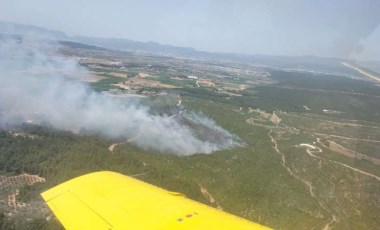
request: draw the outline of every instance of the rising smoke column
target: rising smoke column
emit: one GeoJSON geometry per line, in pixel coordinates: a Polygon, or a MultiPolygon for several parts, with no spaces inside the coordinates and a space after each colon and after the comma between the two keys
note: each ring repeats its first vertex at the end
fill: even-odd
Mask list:
{"type": "Polygon", "coordinates": [[[67,79],[66,75],[85,76],[86,70],[80,67],[75,59],[61,56],[57,52],[56,43],[54,46],[49,42],[23,38],[25,39],[2,39],[0,43],[0,126],[16,125],[30,120],[38,124],[48,124],[58,129],[71,131],[75,133],[85,132],[95,133],[112,138],[122,138],[132,139],[137,146],[146,150],[154,150],[181,155],[188,155],[196,153],[210,153],[214,151],[238,146],[237,138],[217,125],[211,120],[201,115],[190,115],[188,119],[193,120],[193,122],[207,127],[219,133],[219,142],[204,141],[197,137],[191,129],[166,115],[157,115],[150,113],[149,108],[134,100],[120,99],[107,96],[93,91],[85,84],[77,80],[67,79]]]}

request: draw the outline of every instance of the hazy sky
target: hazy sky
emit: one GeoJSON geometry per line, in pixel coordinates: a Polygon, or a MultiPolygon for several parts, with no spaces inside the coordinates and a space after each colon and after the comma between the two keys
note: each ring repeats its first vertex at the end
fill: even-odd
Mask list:
{"type": "Polygon", "coordinates": [[[165,44],[193,47],[200,50],[244,53],[251,54],[308,55],[350,57],[359,53],[358,57],[362,59],[375,59],[380,60],[380,28],[380,0],[243,0],[165,0],[155,1],[140,0],[136,1],[126,0],[63,0],[0,0],[0,20],[29,24],[60,30],[72,35],[78,35],[125,38],[141,41],[154,41],[165,44]]]}

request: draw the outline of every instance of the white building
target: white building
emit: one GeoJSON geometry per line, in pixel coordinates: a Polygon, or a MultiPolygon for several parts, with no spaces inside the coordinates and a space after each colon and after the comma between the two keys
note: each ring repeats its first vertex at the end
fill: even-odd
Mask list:
{"type": "Polygon", "coordinates": [[[196,76],[191,75],[187,77],[189,78],[188,79],[196,80],[200,79],[196,76]]]}

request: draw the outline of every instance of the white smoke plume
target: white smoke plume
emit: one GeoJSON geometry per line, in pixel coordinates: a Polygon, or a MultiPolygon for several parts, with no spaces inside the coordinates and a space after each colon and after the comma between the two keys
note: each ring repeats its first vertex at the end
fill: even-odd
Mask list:
{"type": "Polygon", "coordinates": [[[1,39],[0,46],[0,126],[16,125],[30,120],[38,124],[48,124],[57,129],[68,130],[77,133],[84,132],[91,132],[113,138],[123,137],[133,141],[138,147],[147,150],[151,150],[182,155],[188,155],[196,153],[209,153],[218,150],[234,147],[239,145],[236,137],[218,126],[211,120],[201,115],[189,114],[187,119],[193,124],[206,127],[216,132],[218,137],[206,141],[194,132],[190,127],[175,119],[171,119],[166,115],[159,115],[151,113],[148,107],[144,106],[136,100],[114,98],[93,91],[85,84],[77,80],[67,78],[68,75],[85,76],[86,70],[78,66],[76,59],[65,57],[57,53],[55,46],[50,45],[45,41],[34,41],[26,38],[18,40],[12,39],[1,39]]]}

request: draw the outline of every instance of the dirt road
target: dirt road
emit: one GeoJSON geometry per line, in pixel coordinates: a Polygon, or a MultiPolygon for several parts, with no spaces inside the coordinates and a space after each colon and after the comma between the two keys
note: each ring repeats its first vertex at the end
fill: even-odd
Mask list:
{"type": "Polygon", "coordinates": [[[141,134],[141,133],[135,137],[130,139],[123,142],[115,143],[111,144],[108,149],[110,152],[114,152],[113,151],[116,146],[132,142],[139,138],[140,138],[141,134]]]}
{"type": "Polygon", "coordinates": [[[223,210],[223,209],[210,193],[209,193],[207,189],[203,187],[199,184],[201,192],[203,195],[211,204],[215,204],[217,207],[217,209],[222,210],[223,210]]]}

